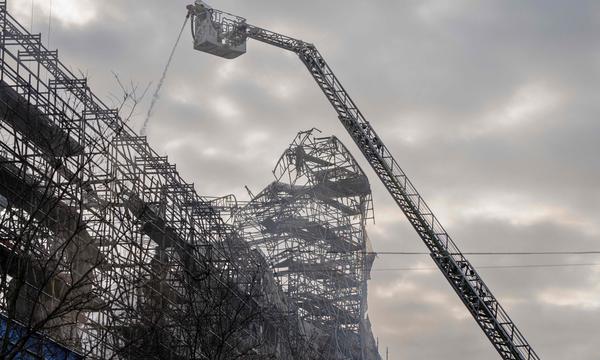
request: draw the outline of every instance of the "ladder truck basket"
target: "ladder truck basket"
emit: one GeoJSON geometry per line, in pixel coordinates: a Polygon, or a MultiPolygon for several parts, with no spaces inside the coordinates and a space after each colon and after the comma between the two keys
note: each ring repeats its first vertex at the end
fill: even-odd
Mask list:
{"type": "Polygon", "coordinates": [[[192,17],[192,32],[194,39],[194,49],[224,58],[231,59],[238,57],[246,52],[246,19],[218,10],[214,9],[202,1],[197,0],[194,5],[189,5],[188,9],[192,17]]]}

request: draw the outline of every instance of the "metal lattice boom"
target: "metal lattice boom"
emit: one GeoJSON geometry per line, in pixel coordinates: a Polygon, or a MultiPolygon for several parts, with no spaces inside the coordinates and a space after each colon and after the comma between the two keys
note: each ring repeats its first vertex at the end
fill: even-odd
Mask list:
{"type": "Polygon", "coordinates": [[[432,258],[470,312],[501,357],[507,360],[534,360],[539,358],[472,265],[461,252],[413,185],[369,122],[365,118],[315,46],[306,42],[247,24],[245,19],[211,8],[199,0],[195,4],[187,7],[193,17],[193,33],[196,40],[205,35],[203,31],[207,26],[214,30],[215,38],[211,41],[218,51],[214,48],[209,50],[199,49],[215,55],[230,58],[236,57],[246,52],[245,41],[249,38],[296,53],[307,68],[333,107],[342,123],[388,191],[410,222],[431,253],[432,258]],[[237,39],[234,44],[222,39],[237,39]]]}

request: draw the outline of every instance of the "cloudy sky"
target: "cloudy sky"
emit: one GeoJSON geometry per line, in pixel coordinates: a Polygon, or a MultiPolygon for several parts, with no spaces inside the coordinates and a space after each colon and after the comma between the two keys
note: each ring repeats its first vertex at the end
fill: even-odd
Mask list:
{"type": "MultiPolygon", "coordinates": [[[[600,140],[600,41],[600,2],[577,1],[357,0],[253,1],[215,0],[212,5],[245,16],[251,23],[315,43],[463,251],[561,251],[600,250],[600,140]]],[[[326,135],[336,134],[358,155],[329,105],[297,58],[289,53],[251,41],[248,54],[232,62],[192,51],[190,34],[185,32],[148,130],[149,142],[160,152],[168,155],[200,194],[213,195],[232,193],[245,200],[244,184],[257,191],[270,181],[273,163],[299,130],[317,127],[326,135]]],[[[64,63],[87,74],[96,93],[110,104],[120,92],[111,72],[118,73],[122,81],[144,85],[157,82],[185,15],[186,0],[53,0],[50,48],[58,48],[64,63]]],[[[497,265],[600,263],[600,255],[560,255],[552,256],[474,256],[470,258],[542,359],[598,359],[600,328],[600,265],[534,268],[488,268],[497,265]]],[[[390,359],[492,359],[499,358],[455,294],[427,256],[380,255],[370,282],[370,315],[383,352],[389,345],[390,359]]],[[[371,238],[377,251],[425,251],[425,247],[370,171],[375,202],[376,224],[369,224],[371,238]]],[[[50,0],[33,0],[24,0],[9,0],[9,8],[25,25],[47,37],[50,0]]],[[[145,100],[130,125],[139,130],[149,104],[145,100]]]]}

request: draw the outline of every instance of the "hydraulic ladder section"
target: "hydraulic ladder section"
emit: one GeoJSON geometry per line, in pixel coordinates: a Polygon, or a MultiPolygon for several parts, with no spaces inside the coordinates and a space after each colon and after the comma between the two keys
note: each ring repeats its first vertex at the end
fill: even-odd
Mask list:
{"type": "Polygon", "coordinates": [[[315,46],[293,38],[247,24],[244,18],[213,9],[201,1],[197,0],[195,4],[188,6],[189,14],[194,18],[192,32],[196,40],[207,21],[217,35],[217,42],[224,48],[217,51],[205,51],[215,55],[230,58],[240,55],[244,52],[238,52],[231,56],[220,55],[230,47],[234,50],[242,48],[245,53],[245,41],[249,38],[296,53],[307,68],[337,113],[339,119],[427,247],[433,260],[444,275],[502,358],[506,360],[539,360],[538,356],[518,329],[472,265],[461,252],[413,185],[369,122],[365,118],[315,46]]]}

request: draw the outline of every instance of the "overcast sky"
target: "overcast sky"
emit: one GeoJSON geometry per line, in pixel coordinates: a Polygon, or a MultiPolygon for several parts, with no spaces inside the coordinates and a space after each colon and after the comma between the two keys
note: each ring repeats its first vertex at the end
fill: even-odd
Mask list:
{"type": "MultiPolygon", "coordinates": [[[[600,140],[600,41],[600,1],[489,1],[445,0],[383,1],[331,0],[327,1],[215,0],[211,5],[246,17],[250,23],[315,43],[346,87],[463,251],[553,251],[600,250],[600,140]]],[[[192,51],[190,33],[186,30],[147,131],[151,145],[177,163],[179,171],[203,195],[235,194],[245,200],[244,184],[257,192],[271,180],[273,164],[297,131],[317,127],[326,135],[338,135],[358,157],[359,153],[338,122],[337,117],[297,58],[278,49],[250,41],[247,55],[231,61],[192,51]]],[[[184,18],[187,0],[53,0],[50,48],[57,48],[64,63],[87,73],[95,93],[110,103],[112,94],[121,94],[111,72],[117,72],[123,81],[156,84],[184,18]]],[[[493,269],[484,266],[534,264],[600,263],[600,256],[560,256],[472,256],[472,262],[543,360],[598,360],[600,331],[600,266],[493,269]]],[[[390,359],[494,359],[499,358],[455,294],[427,256],[380,255],[369,286],[370,317],[383,354],[389,345],[390,359]],[[383,269],[428,268],[420,271],[383,269]]],[[[377,251],[425,251],[423,244],[370,170],[377,222],[368,226],[371,239],[377,251]]],[[[50,0],[34,0],[33,31],[47,33],[50,0]]],[[[9,8],[28,28],[31,23],[31,0],[9,0],[9,8]]],[[[139,130],[149,103],[145,101],[130,125],[139,130]]]]}

